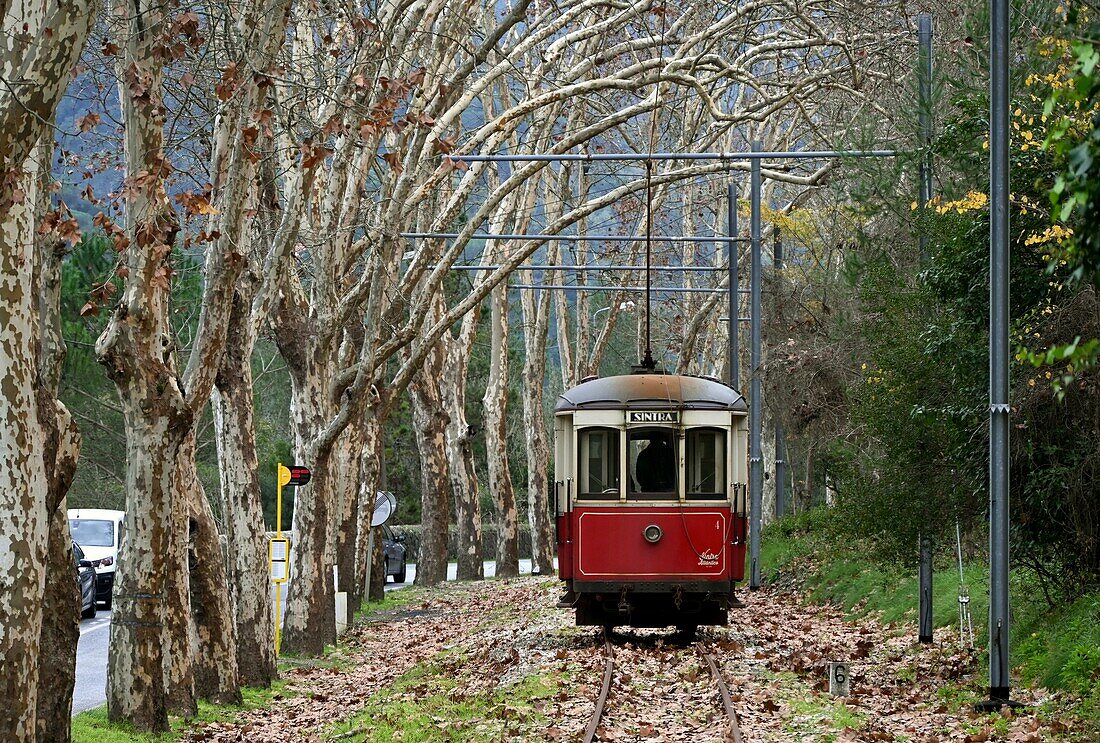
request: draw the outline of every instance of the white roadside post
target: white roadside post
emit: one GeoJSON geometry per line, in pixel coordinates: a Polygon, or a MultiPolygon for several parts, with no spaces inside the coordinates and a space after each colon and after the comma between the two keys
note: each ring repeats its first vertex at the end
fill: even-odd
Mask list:
{"type": "Polygon", "coordinates": [[[339,566],[333,565],[333,579],[335,602],[335,617],[336,633],[338,637],[343,635],[349,626],[347,592],[339,591],[339,566]]]}

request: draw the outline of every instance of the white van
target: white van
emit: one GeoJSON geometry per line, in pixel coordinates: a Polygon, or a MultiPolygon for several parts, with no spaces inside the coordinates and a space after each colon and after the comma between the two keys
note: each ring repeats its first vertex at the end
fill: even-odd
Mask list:
{"type": "Polygon", "coordinates": [[[91,561],[97,575],[97,601],[103,603],[109,609],[112,604],[112,595],[119,548],[123,531],[124,511],[97,509],[68,509],[69,526],[72,538],[82,549],[87,560],[91,561]]]}

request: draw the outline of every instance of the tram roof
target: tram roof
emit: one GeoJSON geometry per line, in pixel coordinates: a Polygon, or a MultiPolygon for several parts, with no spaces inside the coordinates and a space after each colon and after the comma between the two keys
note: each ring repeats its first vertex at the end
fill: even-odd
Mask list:
{"type": "Polygon", "coordinates": [[[739,392],[716,380],[701,377],[666,374],[633,374],[591,379],[561,393],[555,408],[556,412],[585,409],[621,409],[630,408],[659,409],[666,408],[747,411],[745,399],[739,392]]]}

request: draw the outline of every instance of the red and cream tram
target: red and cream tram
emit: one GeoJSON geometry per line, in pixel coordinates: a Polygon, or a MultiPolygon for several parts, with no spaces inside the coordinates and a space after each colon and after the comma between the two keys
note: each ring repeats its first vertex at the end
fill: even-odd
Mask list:
{"type": "Polygon", "coordinates": [[[577,625],[654,627],[675,626],[689,631],[698,625],[725,625],[729,606],[737,604],[733,586],[744,577],[746,541],[747,409],[744,398],[729,386],[707,378],[655,373],[643,373],[605,378],[590,378],[562,394],[555,409],[555,492],[559,573],[568,590],[561,604],[575,608],[577,625]]]}

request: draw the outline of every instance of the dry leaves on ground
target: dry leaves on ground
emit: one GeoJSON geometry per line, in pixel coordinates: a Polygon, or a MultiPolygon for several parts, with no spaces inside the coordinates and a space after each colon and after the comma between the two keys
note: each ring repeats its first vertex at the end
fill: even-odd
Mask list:
{"type": "MultiPolygon", "coordinates": [[[[350,717],[380,697],[414,704],[444,689],[451,701],[476,700],[489,712],[480,720],[438,718],[432,740],[578,741],[589,719],[599,688],[604,659],[598,629],[574,627],[571,611],[554,609],[556,583],[546,577],[445,586],[422,595],[423,599],[355,628],[345,638],[338,656],[319,664],[304,664],[286,673],[290,691],[266,708],[242,713],[237,723],[195,726],[190,741],[317,741],[329,739],[334,724],[350,717]],[[423,677],[395,692],[395,682],[418,665],[429,663],[442,678],[423,677]],[[510,692],[532,678],[541,678],[543,693],[523,698],[510,692]]],[[[849,621],[834,608],[804,605],[796,594],[766,589],[743,596],[748,607],[730,612],[730,627],[700,629],[699,638],[716,655],[730,686],[746,741],[880,740],[1043,741],[1065,739],[1070,733],[1064,725],[1038,718],[1033,706],[1045,698],[1042,690],[1016,689],[1013,696],[1033,707],[1001,717],[976,714],[968,702],[984,687],[975,653],[960,650],[951,632],[940,631],[938,644],[920,647],[911,628],[887,628],[871,620],[849,621]],[[836,699],[827,693],[826,670],[828,661],[849,661],[853,668],[850,698],[836,699]]],[[[616,674],[598,739],[606,741],[724,741],[729,738],[722,708],[706,667],[693,646],[667,631],[626,630],[616,633],[616,674]]]]}

